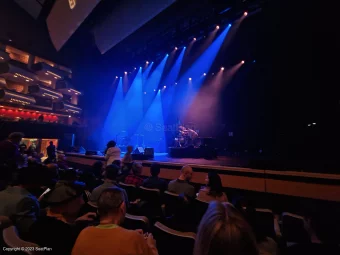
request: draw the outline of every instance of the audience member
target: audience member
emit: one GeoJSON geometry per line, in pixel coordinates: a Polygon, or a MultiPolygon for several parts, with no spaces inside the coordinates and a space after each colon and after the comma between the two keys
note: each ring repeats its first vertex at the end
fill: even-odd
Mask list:
{"type": "Polygon", "coordinates": [[[127,146],[127,151],[124,156],[122,160],[123,165],[124,164],[128,163],[132,163],[133,162],[132,155],[133,147],[131,146],[127,146]]]}
{"type": "Polygon", "coordinates": [[[167,191],[167,182],[164,180],[158,177],[158,176],[160,172],[160,165],[156,163],[153,163],[150,168],[151,177],[148,178],[144,180],[142,186],[147,188],[158,189],[162,192],[164,192],[166,189],[167,191]]]}
{"type": "Polygon", "coordinates": [[[177,179],[170,182],[168,186],[168,191],[174,193],[181,195],[185,195],[185,197],[190,198],[194,198],[195,196],[195,188],[188,182],[192,179],[193,171],[191,167],[186,165],[182,167],[180,177],[177,179]]]}
{"type": "MultiPolygon", "coordinates": [[[[118,166],[112,164],[106,167],[104,183],[93,190],[90,198],[90,202],[94,204],[97,204],[97,202],[103,190],[107,189],[108,188],[118,188],[117,186],[116,179],[118,175],[119,170],[118,166]]],[[[124,196],[124,200],[127,207],[129,204],[128,197],[126,191],[122,189],[122,192],[124,196]]]]}
{"type": "Polygon", "coordinates": [[[241,214],[234,206],[228,203],[211,202],[208,209],[203,217],[199,226],[195,242],[194,255],[229,255],[257,255],[258,252],[255,238],[250,227],[241,214]]]}
{"type": "Polygon", "coordinates": [[[124,183],[127,184],[131,184],[137,186],[141,186],[143,182],[143,178],[141,177],[142,169],[143,168],[141,164],[137,163],[134,163],[132,166],[132,171],[133,173],[127,176],[126,177],[124,183]]]}
{"type": "Polygon", "coordinates": [[[121,165],[121,161],[119,160],[114,160],[112,164],[113,164],[119,167],[120,169],[121,165]]]}
{"type": "Polygon", "coordinates": [[[38,189],[40,192],[40,186],[44,185],[47,180],[46,172],[46,168],[42,166],[35,166],[33,167],[20,169],[17,176],[16,185],[14,186],[9,186],[4,190],[0,192],[0,215],[3,215],[9,217],[17,227],[21,235],[25,237],[28,233],[31,226],[36,220],[39,215],[40,211],[39,203],[37,199],[33,194],[36,194],[38,189]]]}
{"type": "Polygon", "coordinates": [[[107,160],[106,165],[110,165],[112,164],[114,160],[118,160],[122,159],[120,157],[121,151],[119,147],[116,147],[116,142],[114,141],[109,141],[107,145],[107,147],[105,151],[105,159],[107,160]]]}
{"type": "Polygon", "coordinates": [[[28,157],[26,153],[27,146],[24,144],[20,144],[19,147],[20,158],[18,160],[18,165],[17,163],[18,169],[19,169],[23,168],[28,167],[28,157]]]}
{"type": "Polygon", "coordinates": [[[100,218],[100,223],[97,227],[92,226],[85,229],[79,235],[72,251],[72,255],[94,255],[98,254],[105,255],[113,254],[118,255],[126,255],[130,254],[139,255],[153,255],[158,254],[156,243],[151,234],[147,234],[143,235],[137,231],[125,229],[119,226],[123,222],[126,211],[126,206],[124,200],[124,196],[121,189],[115,188],[109,188],[102,191],[98,201],[98,211],[100,218]]]}
{"type": "Polygon", "coordinates": [[[53,145],[53,141],[50,141],[49,144],[51,144],[47,147],[46,151],[47,149],[47,151],[48,159],[47,157],[48,163],[51,163],[56,161],[56,148],[54,144],[53,145]]]}
{"type": "Polygon", "coordinates": [[[77,218],[79,211],[84,203],[83,197],[83,193],[85,185],[79,182],[73,182],[71,183],[67,183],[56,185],[56,187],[44,195],[42,202],[48,204],[49,208],[46,216],[39,217],[37,221],[31,226],[29,236],[30,236],[29,241],[36,243],[40,246],[52,248],[52,252],[48,254],[66,254],[64,255],[70,254],[75,241],[78,235],[82,229],[88,226],[89,222],[93,220],[96,215],[95,213],[88,213],[81,217],[77,218]]]}
{"type": "Polygon", "coordinates": [[[228,202],[228,200],[226,194],[224,193],[220,176],[215,172],[211,171],[213,172],[209,172],[205,180],[207,185],[199,191],[198,196],[197,198],[201,200],[206,202],[210,202],[215,200],[221,202],[228,202]]]}
{"type": "Polygon", "coordinates": [[[15,132],[9,135],[7,140],[0,142],[0,165],[6,165],[11,168],[16,168],[17,164],[20,159],[19,145],[24,135],[23,133],[15,132]]]}
{"type": "Polygon", "coordinates": [[[57,164],[60,169],[65,169],[63,170],[69,169],[69,167],[66,161],[66,157],[65,154],[58,154],[58,157],[57,164]]]}
{"type": "Polygon", "coordinates": [[[94,175],[98,178],[101,178],[102,177],[103,169],[103,162],[101,161],[96,161],[92,166],[92,171],[94,175]]]}

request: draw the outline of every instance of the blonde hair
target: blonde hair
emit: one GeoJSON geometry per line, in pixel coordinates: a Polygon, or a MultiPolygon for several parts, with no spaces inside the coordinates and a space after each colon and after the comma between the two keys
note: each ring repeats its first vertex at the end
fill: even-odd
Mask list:
{"type": "Polygon", "coordinates": [[[194,250],[194,255],[245,255],[258,255],[256,240],[250,227],[241,214],[233,205],[229,203],[211,202],[206,212],[201,221],[196,238],[194,250]]]}

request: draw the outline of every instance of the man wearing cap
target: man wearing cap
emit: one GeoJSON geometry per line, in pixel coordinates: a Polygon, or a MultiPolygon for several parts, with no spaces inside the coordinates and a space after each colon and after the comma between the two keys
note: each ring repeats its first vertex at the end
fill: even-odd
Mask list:
{"type": "Polygon", "coordinates": [[[24,134],[19,132],[15,132],[10,134],[6,140],[0,142],[0,165],[7,165],[10,167],[15,168],[17,167],[17,163],[20,159],[19,145],[21,141],[24,136],[24,134]]]}
{"type": "Polygon", "coordinates": [[[92,226],[85,229],[81,232],[72,250],[72,255],[109,255],[113,254],[118,255],[127,255],[131,254],[138,255],[154,255],[158,254],[155,241],[153,238],[152,234],[145,233],[144,235],[137,231],[125,229],[119,226],[124,220],[126,211],[126,207],[121,189],[115,188],[109,188],[102,191],[97,203],[98,207],[98,211],[100,218],[100,224],[97,226],[92,226]]]}
{"type": "Polygon", "coordinates": [[[69,182],[56,185],[56,187],[44,195],[42,202],[46,203],[49,207],[46,216],[41,217],[34,223],[30,229],[30,237],[29,241],[36,243],[42,247],[52,248],[52,252],[48,254],[70,254],[71,250],[76,239],[81,230],[89,224],[89,221],[93,221],[96,215],[95,213],[90,213],[78,218],[78,214],[83,204],[84,204],[83,195],[85,184],[80,182],[69,182]]]}

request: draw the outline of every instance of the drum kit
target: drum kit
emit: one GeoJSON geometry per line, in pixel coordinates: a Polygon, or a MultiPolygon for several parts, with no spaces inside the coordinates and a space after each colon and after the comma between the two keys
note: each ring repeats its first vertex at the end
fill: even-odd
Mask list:
{"type": "Polygon", "coordinates": [[[201,145],[201,140],[198,136],[198,130],[196,131],[192,129],[188,128],[186,128],[183,126],[179,126],[179,128],[178,135],[175,137],[174,142],[175,147],[183,147],[183,148],[192,146],[196,148],[200,147],[201,145]]]}

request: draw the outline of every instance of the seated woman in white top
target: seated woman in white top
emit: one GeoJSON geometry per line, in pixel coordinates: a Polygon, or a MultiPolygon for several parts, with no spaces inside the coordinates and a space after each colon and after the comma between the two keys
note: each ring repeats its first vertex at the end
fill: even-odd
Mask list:
{"type": "Polygon", "coordinates": [[[105,151],[105,159],[107,160],[106,165],[110,165],[116,160],[121,160],[121,151],[119,147],[116,147],[116,142],[112,140],[108,142],[107,147],[105,151]]]}
{"type": "Polygon", "coordinates": [[[206,180],[207,186],[202,188],[199,192],[197,198],[200,200],[207,202],[215,201],[224,202],[228,202],[228,199],[226,195],[223,191],[223,189],[220,176],[215,172],[214,173],[213,171],[208,173],[206,180]]]}

